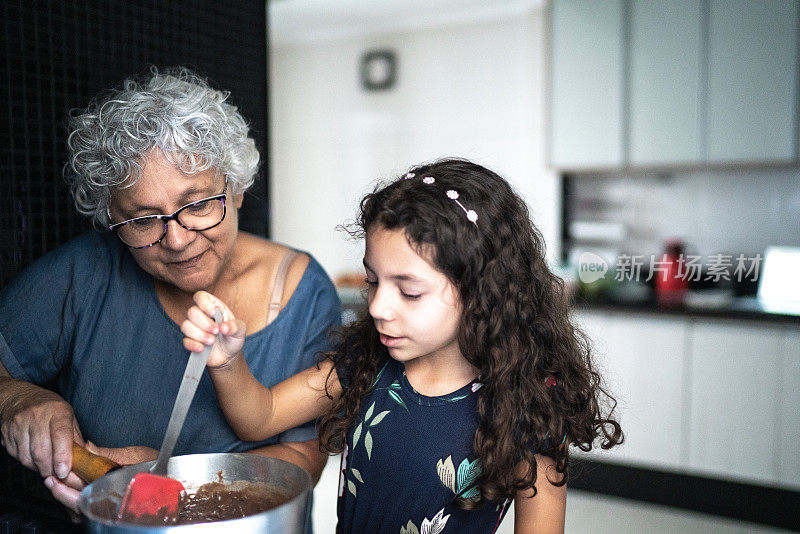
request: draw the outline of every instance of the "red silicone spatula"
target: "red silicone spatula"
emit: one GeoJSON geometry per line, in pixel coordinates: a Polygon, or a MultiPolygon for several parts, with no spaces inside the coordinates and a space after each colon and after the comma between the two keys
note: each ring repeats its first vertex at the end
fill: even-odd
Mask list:
{"type": "MultiPolygon", "coordinates": [[[[169,524],[176,521],[179,512],[178,507],[185,488],[181,482],[167,476],[168,462],[178,438],[210,353],[212,346],[206,346],[201,353],[191,353],[185,371],[173,408],[157,460],[150,470],[136,474],[128,486],[119,509],[118,518],[124,521],[140,522],[146,519],[149,524],[153,522],[169,524]]],[[[214,320],[219,324],[222,320],[222,313],[218,309],[214,315],[214,320]]]]}

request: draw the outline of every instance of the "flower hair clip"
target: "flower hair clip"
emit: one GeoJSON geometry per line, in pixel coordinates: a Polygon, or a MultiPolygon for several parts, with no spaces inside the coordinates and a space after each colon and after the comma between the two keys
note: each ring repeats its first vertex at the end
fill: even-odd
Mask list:
{"type": "MultiPolygon", "coordinates": [[[[455,201],[458,206],[464,211],[468,220],[477,226],[478,214],[474,210],[465,208],[459,200],[459,193],[455,190],[451,189],[446,192],[447,197],[455,201]]],[[[425,176],[422,180],[423,183],[429,185],[435,183],[435,179],[430,176],[425,176]]],[[[414,173],[409,173],[404,177],[407,179],[414,177],[414,173]]]]}
{"type": "Polygon", "coordinates": [[[446,192],[447,196],[458,204],[465,213],[467,217],[467,219],[477,226],[476,222],[478,218],[477,213],[473,210],[465,208],[458,199],[459,199],[459,193],[456,191],[451,189],[446,192]]]}

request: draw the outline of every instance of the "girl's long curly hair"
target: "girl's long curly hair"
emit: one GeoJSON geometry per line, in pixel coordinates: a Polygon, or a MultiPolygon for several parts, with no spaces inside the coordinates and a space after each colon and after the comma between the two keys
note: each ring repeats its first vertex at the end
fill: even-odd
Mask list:
{"type": "MultiPolygon", "coordinates": [[[[375,227],[404,230],[411,246],[432,251],[433,266],[446,275],[458,290],[463,309],[457,338],[462,355],[481,372],[483,386],[478,392],[479,424],[472,444],[482,467],[478,482],[482,499],[513,498],[516,491],[534,487],[537,477],[536,453],[553,458],[557,474],[551,482],[561,486],[568,481],[569,444],[590,451],[598,440],[604,450],[622,442],[621,425],[611,417],[616,401],[602,388],[600,376],[592,365],[590,345],[584,334],[572,325],[562,279],[551,273],[545,261],[543,238],[531,222],[525,203],[502,177],[481,166],[461,159],[448,159],[412,168],[408,174],[366,196],[360,203],[360,215],[351,232],[362,236],[375,227]],[[463,210],[474,210],[479,217],[474,225],[463,210]],[[461,207],[446,192],[456,190],[461,207]],[[432,184],[423,183],[423,177],[435,178],[432,184]],[[518,470],[521,461],[528,469],[518,470]]],[[[359,412],[360,400],[369,393],[387,349],[382,345],[371,318],[365,317],[344,331],[339,349],[330,355],[338,368],[347,367],[349,380],[320,423],[320,443],[328,452],[340,452],[359,412]]],[[[460,500],[461,507],[475,507],[476,503],[460,500]]]]}

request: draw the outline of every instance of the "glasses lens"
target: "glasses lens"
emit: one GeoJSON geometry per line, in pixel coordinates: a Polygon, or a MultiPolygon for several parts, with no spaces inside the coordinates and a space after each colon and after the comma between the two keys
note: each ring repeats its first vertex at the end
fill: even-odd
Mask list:
{"type": "Polygon", "coordinates": [[[221,223],[225,216],[225,208],[224,198],[206,199],[189,204],[182,208],[171,217],[144,217],[130,220],[116,228],[117,234],[122,241],[130,247],[141,248],[153,245],[162,239],[165,234],[166,222],[173,217],[180,225],[189,230],[200,231],[209,229],[221,223]]]}
{"type": "Polygon", "coordinates": [[[161,219],[155,218],[145,218],[135,219],[123,224],[117,228],[117,233],[120,239],[126,244],[133,247],[144,247],[152,244],[160,240],[164,232],[164,223],[161,219]]]}
{"type": "Polygon", "coordinates": [[[217,225],[222,221],[225,215],[224,198],[203,200],[190,204],[181,209],[175,216],[181,225],[188,229],[199,231],[205,230],[217,225]]]}

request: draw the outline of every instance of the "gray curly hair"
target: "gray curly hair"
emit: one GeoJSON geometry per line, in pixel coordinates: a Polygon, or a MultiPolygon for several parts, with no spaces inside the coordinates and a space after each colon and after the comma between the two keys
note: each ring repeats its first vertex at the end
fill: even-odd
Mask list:
{"type": "Polygon", "coordinates": [[[248,136],[249,127],[237,108],[225,102],[230,93],[210,88],[206,81],[183,67],[161,73],[153,66],[149,78],[142,82],[130,77],[123,83],[123,88],[90,105],[88,109],[70,118],[70,133],[67,143],[70,154],[65,172],[78,212],[93,218],[94,224],[106,227],[108,223],[107,209],[113,188],[131,186],[139,177],[143,157],[154,147],[158,148],[168,160],[189,174],[213,168],[226,175],[231,193],[241,194],[252,186],[259,163],[259,154],[253,139],[248,136]]]}

